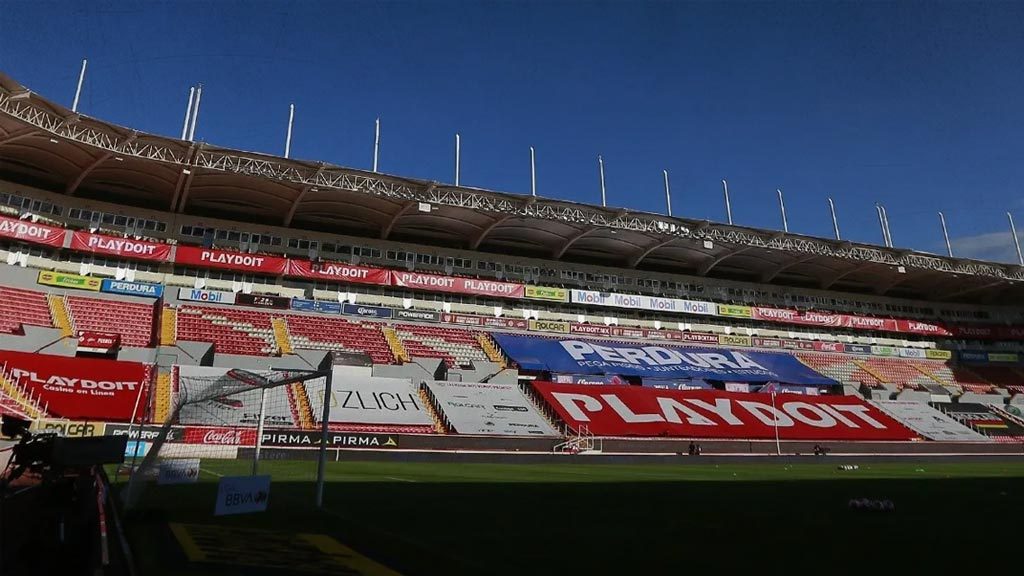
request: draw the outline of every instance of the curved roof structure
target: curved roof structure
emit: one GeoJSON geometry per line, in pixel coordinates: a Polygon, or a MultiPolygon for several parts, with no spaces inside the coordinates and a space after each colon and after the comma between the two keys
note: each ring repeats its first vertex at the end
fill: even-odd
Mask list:
{"type": "Polygon", "coordinates": [[[939,256],[931,254],[688,219],[636,211],[476,189],[345,168],[321,162],[298,161],[142,133],[68,111],[0,73],[0,178],[77,196],[175,212],[432,245],[629,268],[650,269],[702,276],[930,300],[1004,304],[1024,303],[1024,267],[939,256]]]}

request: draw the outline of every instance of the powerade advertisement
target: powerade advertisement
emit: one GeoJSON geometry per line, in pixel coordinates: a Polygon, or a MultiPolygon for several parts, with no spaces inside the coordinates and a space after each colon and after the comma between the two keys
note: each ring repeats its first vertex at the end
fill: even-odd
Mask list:
{"type": "Polygon", "coordinates": [[[569,338],[550,339],[506,334],[494,334],[493,338],[507,355],[525,370],[583,374],[617,374],[631,376],[669,378],[673,377],[736,382],[775,382],[816,386],[838,385],[836,381],[815,372],[790,355],[738,350],[664,346],[608,341],[586,341],[569,338]]]}

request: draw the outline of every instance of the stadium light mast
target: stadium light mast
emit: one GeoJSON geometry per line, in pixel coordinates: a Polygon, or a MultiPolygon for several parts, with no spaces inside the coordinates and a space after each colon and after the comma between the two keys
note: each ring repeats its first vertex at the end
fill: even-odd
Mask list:
{"type": "Polygon", "coordinates": [[[883,218],[886,236],[889,248],[893,248],[893,243],[891,233],[890,225],[888,219],[886,208],[882,204],[881,209],[883,218]]]}
{"type": "Polygon", "coordinates": [[[75,94],[72,106],[72,112],[77,112],[78,107],[87,67],[87,59],[83,59],[79,77],[75,94]]]}
{"type": "Polygon", "coordinates": [[[372,171],[377,174],[378,170],[379,149],[380,141],[380,118],[378,117],[375,121],[375,136],[374,143],[373,160],[373,164],[372,171]]]}
{"type": "Polygon", "coordinates": [[[946,247],[948,256],[952,258],[953,257],[953,253],[947,227],[946,221],[943,212],[939,211],[938,213],[940,220],[941,226],[946,247]]]}
{"type": "Polygon", "coordinates": [[[1024,266],[1024,254],[1022,254],[1022,251],[1019,238],[1016,231],[1012,215],[1010,212],[1007,212],[1007,216],[1009,221],[1012,239],[1013,240],[1020,265],[1024,266]]]}
{"type": "Polygon", "coordinates": [[[667,170],[663,170],[664,185],[666,198],[667,215],[672,217],[672,207],[670,190],[669,179],[669,175],[667,170]]]}
{"type": "Polygon", "coordinates": [[[290,158],[290,151],[295,108],[294,104],[290,104],[289,110],[289,118],[288,122],[286,139],[284,155],[285,159],[290,158]]]}
{"type": "Polygon", "coordinates": [[[460,174],[461,168],[460,164],[461,156],[461,140],[460,136],[457,132],[455,135],[455,185],[457,188],[460,184],[460,174]]]}
{"type": "Polygon", "coordinates": [[[724,178],[722,181],[724,193],[725,203],[727,214],[727,221],[729,225],[733,225],[733,220],[728,186],[727,182],[724,178]]]}
{"type": "Polygon", "coordinates": [[[884,214],[884,210],[880,204],[876,203],[876,210],[878,217],[881,230],[883,237],[883,245],[887,247],[891,247],[890,239],[887,228],[886,221],[884,214]]]}
{"type": "Polygon", "coordinates": [[[191,125],[189,130],[188,139],[190,141],[194,141],[194,136],[198,118],[202,93],[202,84],[199,84],[196,90],[196,95],[195,104],[192,113],[191,125]]]}
{"type": "Polygon", "coordinates": [[[783,225],[783,230],[787,233],[789,232],[788,223],[783,193],[780,187],[777,191],[783,225]]]}
{"type": "Polygon", "coordinates": [[[529,146],[530,154],[531,183],[531,195],[535,197],[537,196],[536,189],[536,182],[535,159],[535,150],[533,146],[529,146]]]}
{"type": "Polygon", "coordinates": [[[193,105],[193,100],[195,93],[195,88],[193,85],[190,89],[187,107],[184,118],[183,126],[180,139],[184,141],[188,135],[188,131],[189,123],[193,105]]]}
{"type": "Polygon", "coordinates": [[[604,165],[602,156],[598,154],[599,176],[600,180],[601,202],[603,207],[607,207],[606,198],[606,191],[605,180],[604,165]]]}
{"type": "Polygon", "coordinates": [[[841,240],[841,236],[839,227],[837,217],[835,206],[833,199],[830,196],[828,199],[833,225],[834,233],[836,240],[841,240]]]}

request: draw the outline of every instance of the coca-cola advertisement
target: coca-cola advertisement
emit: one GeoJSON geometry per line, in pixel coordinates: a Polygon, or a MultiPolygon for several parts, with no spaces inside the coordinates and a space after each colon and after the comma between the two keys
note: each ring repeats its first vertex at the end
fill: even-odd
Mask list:
{"type": "Polygon", "coordinates": [[[228,446],[254,446],[256,442],[256,428],[206,427],[190,426],[185,428],[183,436],[183,442],[189,444],[217,445],[228,446]]]}

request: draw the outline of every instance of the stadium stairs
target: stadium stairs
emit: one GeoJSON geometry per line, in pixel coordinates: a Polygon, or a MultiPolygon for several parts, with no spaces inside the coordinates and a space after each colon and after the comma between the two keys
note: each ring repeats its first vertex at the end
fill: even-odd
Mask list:
{"type": "Polygon", "coordinates": [[[70,316],[68,312],[67,304],[62,296],[54,294],[48,294],[47,299],[51,316],[53,318],[54,326],[60,330],[61,336],[65,338],[70,337],[74,334],[74,327],[70,316]]]}
{"type": "Polygon", "coordinates": [[[316,420],[313,414],[306,387],[301,383],[295,383],[290,385],[291,391],[290,398],[294,398],[298,423],[301,429],[311,430],[316,428],[316,420]]]}
{"type": "Polygon", "coordinates": [[[38,400],[15,384],[4,373],[0,372],[0,409],[12,412],[14,416],[25,417],[32,419],[42,418],[46,416],[45,407],[39,405],[38,400]]]}
{"type": "Polygon", "coordinates": [[[393,355],[398,361],[407,362],[410,360],[408,353],[402,344],[394,329],[390,327],[384,327],[383,332],[388,345],[391,350],[393,355]]]}
{"type": "Polygon", "coordinates": [[[284,318],[276,317],[272,319],[273,331],[276,343],[282,354],[292,354],[293,352],[287,325],[287,322],[284,318]]]}
{"type": "Polygon", "coordinates": [[[439,434],[445,434],[454,433],[455,431],[448,423],[446,418],[443,417],[443,413],[437,404],[433,395],[425,384],[421,384],[418,391],[418,394],[425,408],[433,421],[435,431],[439,434]]]}
{"type": "Polygon", "coordinates": [[[177,340],[176,336],[177,320],[177,314],[176,310],[170,307],[164,307],[162,311],[160,323],[160,345],[165,346],[172,346],[176,344],[177,340]]]}
{"type": "Polygon", "coordinates": [[[560,431],[563,436],[569,437],[575,435],[579,435],[580,431],[571,429],[568,424],[563,421],[551,407],[536,391],[530,383],[526,382],[519,385],[521,392],[551,426],[555,431],[560,431]]]}
{"type": "Polygon", "coordinates": [[[170,372],[161,371],[157,376],[155,383],[154,394],[154,405],[152,422],[161,424],[165,422],[170,415],[171,408],[172,376],[170,372]]]}
{"type": "Polygon", "coordinates": [[[498,348],[490,336],[485,333],[479,333],[477,336],[478,342],[488,358],[499,365],[503,369],[508,368],[508,362],[505,356],[498,348]]]}

